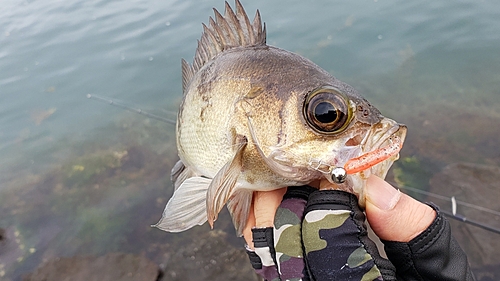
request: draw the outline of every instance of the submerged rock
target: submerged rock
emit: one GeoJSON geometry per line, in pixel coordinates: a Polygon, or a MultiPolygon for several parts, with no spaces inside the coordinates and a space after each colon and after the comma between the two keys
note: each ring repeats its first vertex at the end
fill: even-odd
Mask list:
{"type": "Polygon", "coordinates": [[[169,258],[165,265],[163,281],[188,281],[203,280],[207,281],[212,280],[255,281],[260,280],[251,266],[247,255],[242,244],[241,248],[237,248],[228,243],[228,234],[220,230],[211,230],[192,240],[190,244],[181,246],[169,258]]]}
{"type": "Polygon", "coordinates": [[[23,281],[40,281],[44,280],[75,281],[86,281],[90,280],[111,281],[157,281],[161,273],[158,265],[144,257],[130,254],[118,253],[110,253],[100,257],[69,257],[52,259],[42,265],[32,273],[24,276],[23,281]]]}
{"type": "MultiPolygon", "coordinates": [[[[457,206],[457,214],[466,217],[467,219],[477,221],[493,227],[500,228],[500,206],[497,199],[500,198],[500,167],[467,163],[455,163],[446,167],[440,172],[432,177],[430,181],[431,192],[449,197],[454,196],[456,200],[472,204],[481,208],[488,208],[490,212],[459,204],[457,206]]],[[[450,218],[449,220],[452,226],[453,234],[469,257],[469,261],[473,268],[487,268],[494,271],[489,273],[500,276],[500,265],[498,257],[500,250],[500,235],[455,220],[450,218]]],[[[451,212],[451,202],[441,201],[432,198],[428,199],[440,205],[441,209],[446,210],[451,212]]]]}

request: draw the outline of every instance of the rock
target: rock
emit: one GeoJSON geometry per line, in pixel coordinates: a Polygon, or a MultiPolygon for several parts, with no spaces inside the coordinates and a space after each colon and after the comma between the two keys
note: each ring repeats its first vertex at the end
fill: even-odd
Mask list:
{"type": "MultiPolygon", "coordinates": [[[[498,203],[500,196],[500,167],[474,164],[468,163],[455,163],[446,167],[440,172],[432,177],[430,181],[431,192],[449,197],[454,196],[456,200],[464,202],[492,210],[493,214],[466,206],[461,205],[457,205],[457,214],[464,216],[470,220],[480,222],[493,227],[500,228],[500,206],[498,203]]],[[[498,257],[500,250],[500,235],[455,220],[450,218],[453,234],[466,253],[473,268],[487,268],[496,272],[490,272],[496,276],[500,276],[500,265],[498,257]]],[[[436,203],[444,210],[451,212],[451,202],[447,201],[440,201],[433,198],[427,199],[436,203]]]]}
{"type": "MultiPolygon", "coordinates": [[[[22,248],[22,242],[20,239],[18,230],[12,226],[0,230],[0,237],[1,235],[0,244],[0,280],[4,280],[2,278],[9,270],[9,269],[14,267],[18,264],[20,259],[22,260],[25,251],[22,248]]],[[[8,278],[5,280],[9,280],[8,278]]]]}
{"type": "Polygon", "coordinates": [[[74,281],[87,281],[91,280],[110,281],[154,281],[158,280],[160,273],[160,267],[145,257],[130,254],[118,253],[109,253],[104,256],[98,257],[82,257],[78,256],[74,257],[56,258],[44,263],[32,273],[24,276],[23,281],[40,281],[45,280],[74,281]]]}
{"type": "Polygon", "coordinates": [[[227,235],[224,231],[216,230],[212,230],[195,239],[188,245],[179,245],[179,249],[168,260],[165,267],[163,281],[178,281],[203,280],[207,281],[212,280],[255,281],[260,280],[257,276],[250,264],[248,256],[245,251],[242,244],[241,248],[236,248],[228,243],[228,239],[227,235]]]}
{"type": "Polygon", "coordinates": [[[498,265],[490,265],[478,268],[474,268],[474,273],[477,281],[495,281],[500,280],[500,270],[498,269],[498,265]]]}

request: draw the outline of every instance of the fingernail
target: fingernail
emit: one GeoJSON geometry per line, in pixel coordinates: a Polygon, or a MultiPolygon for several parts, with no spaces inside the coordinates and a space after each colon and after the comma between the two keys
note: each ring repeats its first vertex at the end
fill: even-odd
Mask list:
{"type": "Polygon", "coordinates": [[[370,203],[374,205],[378,208],[382,210],[387,211],[392,210],[398,202],[401,196],[400,191],[396,189],[386,182],[380,178],[372,175],[367,181],[366,194],[366,198],[370,203]]]}

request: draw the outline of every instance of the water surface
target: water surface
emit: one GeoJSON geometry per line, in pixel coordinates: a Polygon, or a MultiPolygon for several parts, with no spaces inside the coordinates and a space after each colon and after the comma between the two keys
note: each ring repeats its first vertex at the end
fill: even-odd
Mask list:
{"type": "MultiPolygon", "coordinates": [[[[1,2],[0,15],[0,226],[17,239],[0,258],[0,277],[17,280],[21,274],[31,271],[42,261],[55,257],[87,254],[98,255],[114,251],[144,253],[158,263],[172,263],[176,242],[188,244],[194,235],[203,235],[209,230],[205,225],[183,235],[172,235],[148,228],[160,217],[162,208],[172,191],[168,173],[176,159],[173,126],[87,99],[87,94],[104,96],[170,118],[169,112],[176,111],[181,95],[180,59],[193,57],[202,22],[207,23],[213,6],[223,11],[224,1],[176,1],[170,0],[98,1],[22,1],[9,0],[1,2]]],[[[408,125],[409,131],[401,162],[389,176],[400,183],[429,189],[429,179],[449,164],[463,161],[499,167],[500,107],[500,6],[493,1],[401,1],[397,0],[357,1],[242,1],[251,16],[259,8],[267,27],[269,44],[302,54],[357,89],[386,115],[408,125]]],[[[218,228],[230,232],[230,223],[222,221],[218,228]]],[[[233,238],[234,248],[242,242],[233,238]]]]}

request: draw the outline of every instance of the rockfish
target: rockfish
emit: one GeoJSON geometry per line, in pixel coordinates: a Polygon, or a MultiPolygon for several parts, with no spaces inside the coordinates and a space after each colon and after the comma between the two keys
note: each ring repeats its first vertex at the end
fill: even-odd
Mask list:
{"type": "Polygon", "coordinates": [[[224,16],[214,9],[215,19],[210,17],[208,26],[203,24],[203,33],[199,41],[192,66],[182,59],[183,97],[176,121],[176,137],[179,160],[172,170],[175,192],[167,204],[161,219],[155,226],[165,231],[178,232],[209,222],[211,226],[226,203],[238,234],[242,232],[248,217],[254,191],[268,191],[288,186],[301,186],[326,177],[340,189],[357,194],[360,206],[364,205],[364,189],[366,180],[371,173],[383,178],[394,161],[398,158],[406,133],[406,127],[384,116],[355,90],[347,84],[340,81],[309,60],[299,55],[266,44],[266,29],[257,10],[254,20],[250,21],[240,2],[236,0],[234,12],[227,2],[224,16]],[[348,175],[344,183],[332,180],[332,170],[338,167],[344,168],[348,175]]]}

